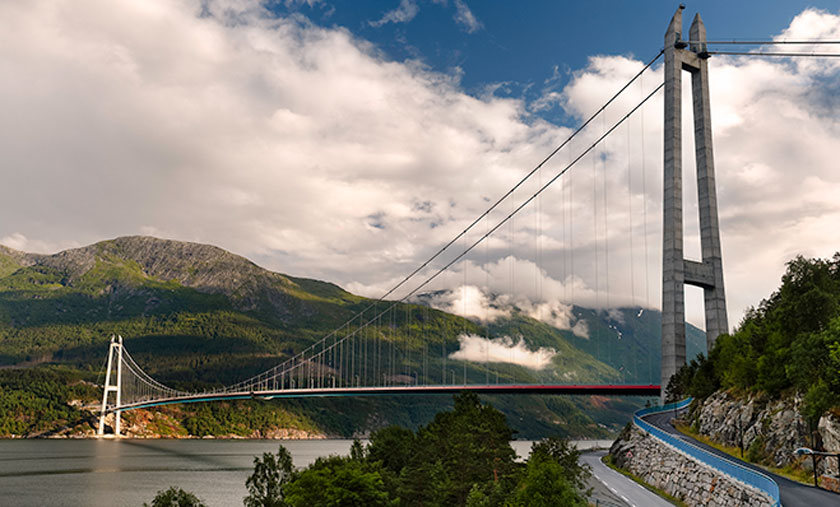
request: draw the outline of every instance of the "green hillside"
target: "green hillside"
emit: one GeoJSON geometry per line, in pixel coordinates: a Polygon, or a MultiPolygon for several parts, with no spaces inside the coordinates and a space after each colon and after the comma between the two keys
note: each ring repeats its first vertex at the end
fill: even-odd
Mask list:
{"type": "Polygon", "coordinates": [[[709,356],[692,362],[677,373],[670,387],[673,398],[687,393],[699,398],[705,398],[721,388],[741,393],[762,393],[772,400],[799,394],[805,398],[800,410],[809,422],[815,424],[825,412],[840,405],[840,252],[829,259],[810,259],[799,256],[788,262],[778,290],[749,310],[733,334],[720,336],[709,356]]]}
{"type": "MultiPolygon", "coordinates": [[[[371,303],[332,284],[269,272],[243,258],[213,246],[143,237],[125,237],[51,255],[28,254],[0,248],[0,366],[60,365],[75,371],[88,382],[97,382],[111,334],[121,334],[130,353],[149,374],[172,387],[190,390],[229,384],[256,374],[303,350],[371,303]]],[[[498,378],[500,382],[554,382],[587,383],[635,381],[640,374],[629,376],[608,355],[603,363],[592,356],[600,351],[595,341],[609,339],[596,333],[588,342],[515,312],[510,320],[497,322],[491,330],[494,335],[522,336],[531,350],[547,346],[558,351],[549,367],[539,371],[506,363],[486,364],[443,360],[459,348],[458,337],[461,333],[483,334],[485,329],[466,319],[416,304],[403,304],[388,313],[380,330],[363,334],[362,342],[400,345],[408,357],[398,358],[402,371],[437,384],[450,370],[460,383],[465,372],[471,382],[498,378]]],[[[598,400],[595,407],[589,398],[496,397],[493,402],[509,415],[512,424],[525,437],[557,432],[575,435],[603,435],[606,425],[617,424],[634,405],[626,400],[598,400]]],[[[349,435],[389,421],[415,428],[448,404],[447,397],[433,398],[296,401],[273,402],[333,434],[349,435]]],[[[646,341],[658,351],[658,313],[645,321],[653,333],[646,341]]],[[[611,326],[589,310],[575,308],[583,315],[588,310],[593,331],[611,326]]],[[[628,327],[620,332],[641,335],[645,328],[628,327]]],[[[640,355],[645,341],[639,338],[635,352],[640,355]]]]}

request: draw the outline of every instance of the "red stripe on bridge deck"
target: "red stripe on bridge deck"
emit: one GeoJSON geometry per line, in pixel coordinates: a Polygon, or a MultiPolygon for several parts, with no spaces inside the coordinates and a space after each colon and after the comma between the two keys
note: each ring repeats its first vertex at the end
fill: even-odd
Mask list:
{"type": "Polygon", "coordinates": [[[313,389],[297,389],[209,393],[155,400],[148,400],[113,408],[108,411],[121,411],[167,404],[204,402],[251,398],[260,399],[320,397],[342,397],[384,395],[452,394],[462,391],[472,391],[489,394],[539,394],[633,396],[660,396],[660,385],[514,385],[492,384],[490,385],[448,385],[369,387],[352,387],[313,389]]]}

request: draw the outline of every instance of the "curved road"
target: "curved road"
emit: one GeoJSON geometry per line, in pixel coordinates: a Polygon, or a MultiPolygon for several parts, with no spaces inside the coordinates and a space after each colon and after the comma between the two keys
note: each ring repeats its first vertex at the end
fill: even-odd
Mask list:
{"type": "Polygon", "coordinates": [[[802,484],[767,471],[755,465],[736,459],[725,453],[685,435],[676,430],[671,423],[673,412],[651,414],[644,417],[646,421],[675,436],[705,450],[737,464],[752,469],[770,476],[779,486],[781,500],[783,507],[795,507],[840,506],[840,494],[802,484]]]}
{"type": "Polygon", "coordinates": [[[632,507],[673,507],[672,504],[630,479],[606,466],[601,460],[607,451],[595,451],[582,453],[579,460],[592,468],[593,478],[606,487],[614,495],[621,499],[621,504],[611,501],[608,495],[604,496],[600,494],[596,486],[594,497],[590,499],[590,503],[598,496],[600,501],[598,505],[628,505],[632,507]]]}

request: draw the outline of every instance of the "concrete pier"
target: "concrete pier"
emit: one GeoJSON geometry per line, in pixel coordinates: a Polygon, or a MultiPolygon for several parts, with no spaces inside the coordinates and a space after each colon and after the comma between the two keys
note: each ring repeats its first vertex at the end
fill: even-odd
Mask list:
{"type": "Polygon", "coordinates": [[[685,362],[685,317],[684,286],[687,284],[704,288],[705,319],[708,350],[712,348],[718,336],[728,331],[717,205],[710,109],[705,27],[698,13],[692,21],[688,42],[682,38],[682,9],[681,5],[672,19],[665,36],[664,158],[662,316],[662,358],[661,381],[663,400],[669,380],[685,362]],[[691,74],[697,186],[701,237],[702,261],[698,262],[684,259],[682,193],[682,93],[681,82],[684,70],[691,74]]]}

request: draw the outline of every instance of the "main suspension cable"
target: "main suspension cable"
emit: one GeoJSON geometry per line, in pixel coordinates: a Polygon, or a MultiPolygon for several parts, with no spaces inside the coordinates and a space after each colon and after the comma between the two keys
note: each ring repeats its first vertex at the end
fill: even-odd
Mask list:
{"type": "Polygon", "coordinates": [[[665,86],[662,82],[639,103],[619,120],[610,128],[559,172],[533,194],[487,232],[457,256],[441,268],[401,299],[393,301],[389,308],[401,303],[415,294],[460,260],[467,254],[510,220],[520,211],[540,195],[558,179],[566,173],[580,160],[595,148],[604,139],[639,109],[660,90],[665,86]]]}
{"type": "MultiPolygon", "coordinates": [[[[459,240],[493,211],[538,171],[562,149],[566,146],[614,101],[664,54],[663,48],[653,57],[644,66],[594,113],[559,145],[521,179],[509,190],[497,200],[463,230],[404,278],[398,283],[344,323],[326,335],[322,339],[306,348],[298,354],[308,351],[322,341],[331,338],[343,329],[351,325],[367,311],[373,308],[377,303],[382,302],[425,268],[459,240]]],[[[258,375],[235,385],[246,385],[259,376],[258,375]]],[[[280,364],[286,365],[291,359],[280,364]]],[[[404,297],[398,301],[404,301],[404,297]]]]}
{"type": "Polygon", "coordinates": [[[840,53],[819,53],[785,52],[760,52],[738,51],[707,51],[706,54],[711,55],[721,55],[744,56],[755,56],[778,57],[804,57],[827,58],[835,58],[840,57],[840,53]]]}
{"type": "MultiPolygon", "coordinates": [[[[486,239],[507,223],[518,213],[546,190],[557,180],[565,174],[577,163],[594,149],[608,136],[644,105],[651,98],[664,87],[664,83],[660,83],[657,87],[577,156],[567,165],[540,188],[483,235],[446,264],[401,298],[393,301],[377,314],[361,325],[353,334],[377,321],[381,317],[388,314],[397,306],[416,294],[443,273],[463,258],[486,239]]],[[[238,388],[247,386],[267,373],[268,371],[225,389],[230,393],[238,388]]],[[[282,370],[280,374],[291,371],[295,368],[294,358],[291,358],[280,365],[286,365],[292,362],[292,366],[282,370]]],[[[339,339],[338,344],[341,344],[351,335],[349,334],[339,339]]],[[[299,353],[297,357],[305,353],[316,345],[313,345],[299,353]]],[[[333,344],[329,348],[335,347],[337,344],[333,344]]]]}
{"type": "MultiPolygon", "coordinates": [[[[581,125],[510,189],[498,199],[462,231],[393,287],[345,322],[316,342],[299,352],[296,357],[311,351],[321,343],[333,337],[343,329],[348,329],[357,320],[363,320],[363,314],[392,294],[420,272],[464,236],[475,226],[485,218],[538,171],[562,149],[566,146],[612,103],[664,54],[663,48],[655,56],[581,125]]],[[[593,149],[597,144],[643,104],[664,85],[661,85],[640,103],[569,165],[505,218],[502,222],[492,229],[471,246],[425,281],[400,299],[395,301],[372,319],[360,325],[360,329],[365,328],[379,316],[383,315],[397,304],[402,303],[450,267],[500,227],[502,223],[507,223],[516,213],[540,194],[584,155],[593,149]]],[[[248,386],[268,373],[266,371],[225,389],[226,391],[248,386]]],[[[282,372],[290,371],[295,368],[293,358],[289,358],[277,366],[284,368],[282,372]]],[[[346,336],[338,341],[345,341],[346,336]]]]}
{"type": "Polygon", "coordinates": [[[728,45],[812,45],[835,44],[840,44],[840,40],[769,40],[765,41],[755,40],[742,40],[732,39],[730,40],[722,40],[710,41],[692,40],[684,41],[690,44],[728,45]]]}

